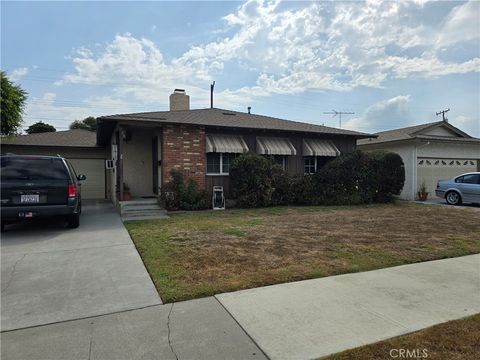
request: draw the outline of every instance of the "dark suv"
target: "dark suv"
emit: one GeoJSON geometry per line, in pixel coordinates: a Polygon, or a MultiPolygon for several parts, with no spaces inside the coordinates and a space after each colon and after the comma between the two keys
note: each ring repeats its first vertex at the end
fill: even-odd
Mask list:
{"type": "Polygon", "coordinates": [[[77,228],[79,224],[79,218],[81,211],[81,203],[80,180],[85,180],[85,176],[76,174],[71,164],[65,159],[59,156],[15,155],[1,156],[1,228],[3,232],[7,223],[39,217],[63,216],[67,219],[69,228],[77,228]]]}

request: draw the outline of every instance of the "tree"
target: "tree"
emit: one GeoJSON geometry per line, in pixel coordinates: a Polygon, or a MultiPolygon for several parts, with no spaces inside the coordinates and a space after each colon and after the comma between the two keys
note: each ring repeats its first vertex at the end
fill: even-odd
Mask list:
{"type": "Polygon", "coordinates": [[[88,117],[82,120],[76,120],[70,124],[70,129],[82,129],[92,131],[96,131],[97,127],[96,118],[91,116],[88,117]]]}
{"type": "Polygon", "coordinates": [[[50,132],[54,132],[56,131],[55,127],[49,124],[44,123],[41,121],[40,121],[36,123],[29,126],[29,128],[25,131],[29,134],[40,133],[50,132]]]}
{"type": "Polygon", "coordinates": [[[1,83],[0,95],[1,109],[1,135],[13,135],[19,132],[22,122],[22,113],[23,113],[27,96],[27,92],[20,87],[11,82],[3,71],[0,71],[1,83]]]}

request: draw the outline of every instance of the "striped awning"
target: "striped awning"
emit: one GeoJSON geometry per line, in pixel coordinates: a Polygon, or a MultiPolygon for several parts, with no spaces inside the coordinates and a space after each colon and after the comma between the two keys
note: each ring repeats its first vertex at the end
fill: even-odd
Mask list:
{"type": "Polygon", "coordinates": [[[289,139],[285,138],[263,137],[257,137],[257,153],[264,155],[296,155],[296,149],[292,144],[289,139]]]}
{"type": "Polygon", "coordinates": [[[303,139],[303,156],[329,156],[333,157],[341,155],[338,149],[330,140],[312,139],[303,139]]]}
{"type": "Polygon", "coordinates": [[[248,152],[248,147],[245,142],[241,136],[233,135],[229,135],[208,134],[206,137],[206,152],[209,153],[215,152],[220,153],[241,153],[248,152]]]}

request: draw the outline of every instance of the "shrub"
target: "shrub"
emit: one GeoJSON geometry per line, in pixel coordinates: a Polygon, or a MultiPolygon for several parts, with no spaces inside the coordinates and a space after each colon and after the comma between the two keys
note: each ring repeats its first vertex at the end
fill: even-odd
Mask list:
{"type": "Polygon", "coordinates": [[[315,185],[312,176],[296,175],[291,178],[291,184],[289,196],[289,204],[302,205],[313,205],[318,204],[321,202],[317,191],[315,191],[315,185]]]}
{"type": "Polygon", "coordinates": [[[169,172],[173,180],[168,184],[166,185],[162,191],[162,199],[165,203],[165,207],[169,210],[196,210],[208,208],[209,207],[207,192],[199,190],[197,182],[190,178],[186,186],[185,184],[183,174],[177,170],[173,169],[169,172]]]}
{"type": "Polygon", "coordinates": [[[377,192],[375,198],[375,202],[388,202],[392,200],[394,195],[399,195],[403,188],[405,180],[405,170],[403,161],[400,155],[390,152],[376,151],[368,154],[376,162],[377,184],[377,192]]]}
{"type": "Polygon", "coordinates": [[[251,153],[242,155],[235,160],[230,171],[231,184],[239,207],[258,207],[272,205],[349,205],[391,201],[393,196],[401,192],[405,178],[403,161],[399,155],[385,152],[365,153],[358,150],[351,153],[344,154],[331,160],[315,174],[305,176],[301,175],[291,176],[280,167],[264,157],[251,153]]]}
{"type": "Polygon", "coordinates": [[[313,175],[315,191],[321,203],[328,205],[332,205],[369,203],[373,202],[376,187],[374,179],[375,177],[374,165],[368,155],[360,151],[356,151],[338,157],[329,162],[315,174],[313,175]]]}
{"type": "Polygon", "coordinates": [[[270,170],[271,183],[272,187],[271,205],[286,205],[291,203],[292,179],[291,177],[280,165],[272,163],[270,170]]]}
{"type": "Polygon", "coordinates": [[[233,195],[237,200],[237,205],[241,207],[260,207],[269,206],[271,202],[273,190],[272,181],[272,163],[267,159],[254,153],[247,153],[236,158],[233,162],[230,169],[230,175],[231,185],[233,189],[233,195]]]}

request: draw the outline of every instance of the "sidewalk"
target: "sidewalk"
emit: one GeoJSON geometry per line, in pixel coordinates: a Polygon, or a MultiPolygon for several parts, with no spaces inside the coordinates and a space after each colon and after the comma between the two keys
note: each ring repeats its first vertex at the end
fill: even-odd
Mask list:
{"type": "Polygon", "coordinates": [[[297,282],[218,295],[216,297],[271,359],[307,359],[316,358],[411,332],[440,323],[480,313],[480,254],[463,257],[427,262],[365,272],[297,282]]]}
{"type": "Polygon", "coordinates": [[[418,330],[439,323],[460,318],[480,312],[480,254],[465,257],[441,260],[372,271],[290,283],[218,295],[214,297],[157,306],[2,333],[2,359],[193,359],[265,359],[264,353],[272,359],[311,359],[418,330]]]}

